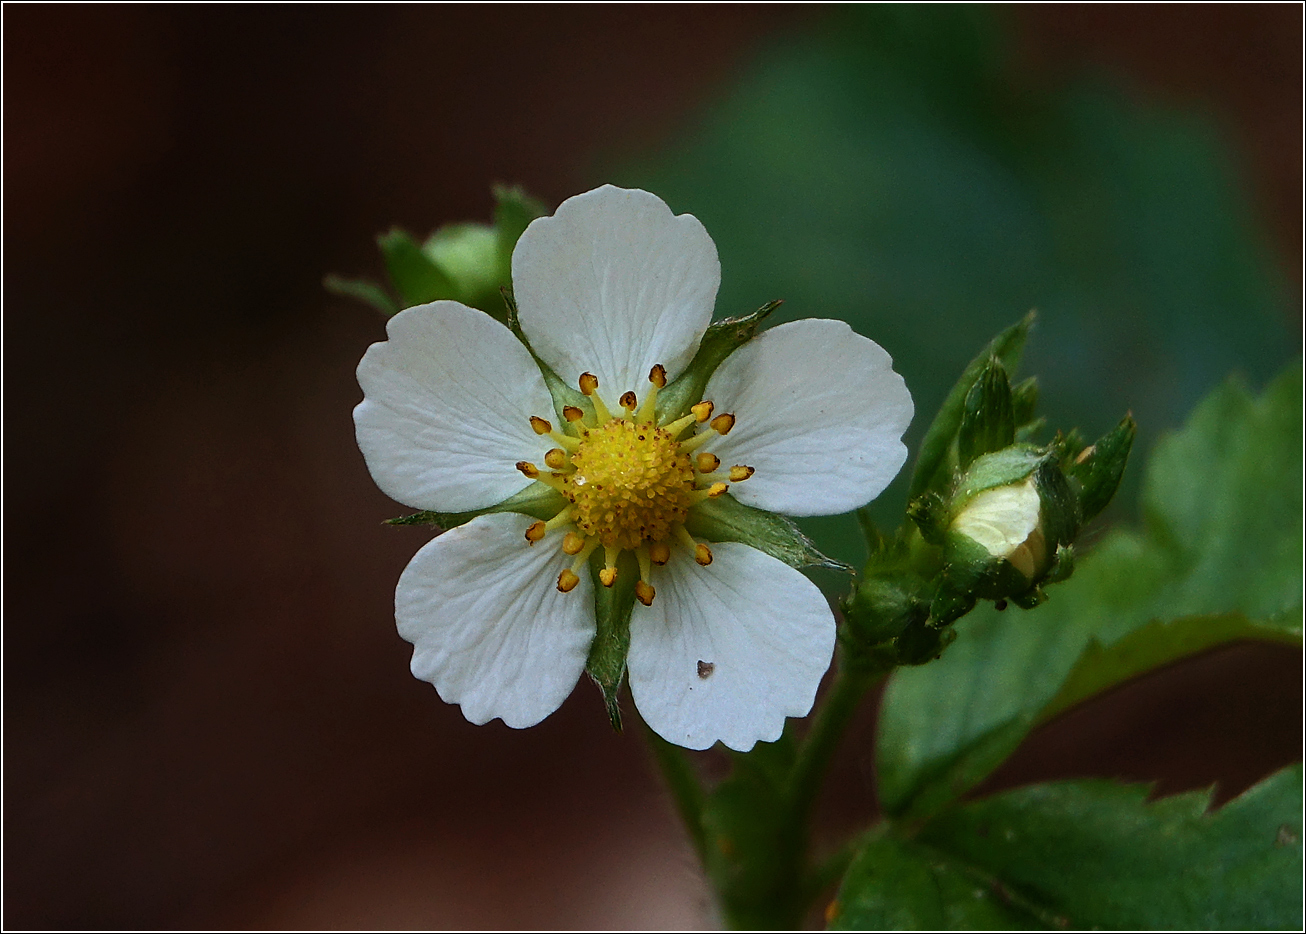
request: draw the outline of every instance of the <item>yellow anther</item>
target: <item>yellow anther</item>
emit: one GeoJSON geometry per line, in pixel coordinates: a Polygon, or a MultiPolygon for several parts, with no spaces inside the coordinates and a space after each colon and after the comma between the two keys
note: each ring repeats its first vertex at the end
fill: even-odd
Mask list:
{"type": "Polygon", "coordinates": [[[530,416],[530,423],[536,434],[541,435],[549,434],[552,430],[552,424],[547,420],[537,416],[530,416]]]}
{"type": "Polygon", "coordinates": [[[587,396],[592,396],[597,389],[599,384],[598,378],[593,374],[587,371],[581,374],[578,381],[580,391],[587,396]]]}
{"type": "Polygon", "coordinates": [[[665,368],[660,364],[655,364],[651,369],[648,378],[650,383],[652,383],[656,388],[660,389],[665,387],[667,381],[665,368]]]}
{"type": "Polygon", "coordinates": [[[695,415],[696,419],[699,423],[705,422],[710,418],[714,408],[714,404],[710,401],[704,400],[691,407],[691,412],[695,415]]]}
{"type": "Polygon", "coordinates": [[[569,556],[573,556],[579,553],[585,547],[585,538],[574,531],[568,531],[564,537],[562,545],[562,551],[569,556]]]}
{"type": "Polygon", "coordinates": [[[656,591],[652,585],[641,579],[635,583],[635,595],[641,604],[647,607],[651,605],[654,599],[656,591]]]}
{"type": "Polygon", "coordinates": [[[563,593],[568,593],[576,587],[579,582],[579,576],[570,569],[564,569],[559,576],[557,584],[557,589],[563,593]]]}
{"type": "Polygon", "coordinates": [[[729,433],[734,426],[735,422],[735,415],[727,413],[717,416],[711,420],[711,428],[718,433],[723,436],[729,433]]]}
{"type": "Polygon", "coordinates": [[[729,488],[727,483],[721,482],[714,483],[708,488],[707,493],[708,497],[715,498],[724,494],[729,488]]]}
{"type": "MultiPolygon", "coordinates": [[[[704,452],[697,455],[695,461],[699,473],[708,474],[715,472],[720,466],[720,459],[711,453],[704,452]]],[[[731,479],[735,479],[732,470],[732,475],[731,479]]]]}
{"type": "Polygon", "coordinates": [[[638,403],[636,394],[632,391],[628,390],[620,397],[619,402],[620,406],[628,412],[633,412],[638,403]]]}
{"type": "Polygon", "coordinates": [[[544,460],[547,466],[554,470],[561,470],[568,465],[568,457],[566,452],[560,448],[555,448],[548,451],[545,455],[544,460]]]}
{"type": "Polygon", "coordinates": [[[620,554],[621,549],[617,547],[605,544],[604,548],[605,554],[605,567],[601,570],[599,575],[601,583],[606,587],[610,587],[614,584],[617,574],[616,562],[620,554]]]}
{"type": "Polygon", "coordinates": [[[733,482],[741,482],[751,477],[756,472],[753,467],[742,465],[735,465],[730,468],[729,479],[733,482]]]}
{"type": "Polygon", "coordinates": [[[532,545],[543,539],[547,530],[546,522],[537,520],[529,526],[525,532],[525,538],[532,545]]]}
{"type": "Polygon", "coordinates": [[[525,461],[520,461],[515,464],[517,469],[527,477],[531,479],[537,479],[541,476],[538,468],[532,463],[525,461]]]}
{"type": "Polygon", "coordinates": [[[652,563],[659,566],[665,565],[670,560],[670,550],[667,542],[663,540],[650,543],[649,548],[649,554],[652,563]]]}
{"type": "Polygon", "coordinates": [[[576,423],[581,421],[584,417],[584,411],[578,407],[572,406],[565,406],[563,409],[563,417],[570,423],[576,423]]]}
{"type": "Polygon", "coordinates": [[[695,547],[695,560],[701,566],[707,566],[711,564],[713,560],[713,556],[711,551],[707,544],[703,543],[698,543],[695,547]]]}

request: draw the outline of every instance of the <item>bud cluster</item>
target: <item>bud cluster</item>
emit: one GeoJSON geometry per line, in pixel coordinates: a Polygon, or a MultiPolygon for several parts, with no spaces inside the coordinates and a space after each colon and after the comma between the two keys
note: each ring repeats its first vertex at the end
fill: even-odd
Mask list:
{"type": "Polygon", "coordinates": [[[1044,423],[1034,417],[1038,383],[1032,378],[1013,386],[998,352],[999,338],[965,373],[946,405],[927,436],[907,513],[912,523],[890,541],[872,540],[872,554],[857,586],[845,603],[845,640],[857,646],[891,648],[898,663],[919,664],[936,657],[956,635],[949,627],[984,598],[1002,609],[1009,601],[1028,610],[1046,600],[1045,585],[1067,579],[1074,567],[1074,542],[1084,525],[1108,504],[1119,485],[1137,427],[1129,415],[1093,445],[1086,446],[1075,430],[1040,446],[1031,440],[1044,423]],[[932,442],[940,453],[935,464],[923,462],[932,442]]]}

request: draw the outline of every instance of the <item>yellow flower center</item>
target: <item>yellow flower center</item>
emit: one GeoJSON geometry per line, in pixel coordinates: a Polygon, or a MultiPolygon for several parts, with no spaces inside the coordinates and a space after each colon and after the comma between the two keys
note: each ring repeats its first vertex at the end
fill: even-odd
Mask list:
{"type": "MultiPolygon", "coordinates": [[[[575,588],[593,553],[601,546],[604,552],[599,581],[610,588],[616,580],[618,560],[622,551],[633,551],[640,571],[634,594],[647,607],[656,593],[650,581],[652,565],[665,565],[672,557],[668,540],[675,539],[687,548],[701,566],[713,562],[708,544],[694,541],[683,525],[694,507],[705,499],[722,495],[729,487],[720,474],[722,462],[712,453],[693,451],[734,428],[734,414],[713,415],[713,403],[700,401],[683,417],[659,424],[656,415],[657,392],[667,382],[664,368],[657,364],[649,374],[650,389],[641,406],[633,390],[621,395],[619,414],[613,414],[598,393],[598,379],[588,372],[579,377],[580,390],[593,403],[593,416],[571,405],[563,409],[567,432],[559,431],[544,417],[531,416],[534,431],[558,444],[544,454],[545,471],[525,460],[515,465],[525,476],[553,487],[568,500],[568,506],[548,521],[535,521],[524,534],[532,547],[553,530],[567,528],[560,549],[575,560],[558,578],[558,589],[565,593],[575,588]],[[708,429],[681,440],[681,435],[692,425],[708,423],[708,429]]],[[[724,472],[730,482],[741,482],[753,475],[753,468],[737,464],[724,472]]]]}
{"type": "Polygon", "coordinates": [[[649,423],[639,424],[619,418],[583,432],[578,449],[569,459],[576,470],[563,476],[562,492],[575,506],[574,524],[582,534],[596,537],[603,546],[632,551],[645,542],[670,538],[673,526],[684,521],[693,502],[695,473],[688,454],[681,451],[679,442],[666,430],[649,423]]]}

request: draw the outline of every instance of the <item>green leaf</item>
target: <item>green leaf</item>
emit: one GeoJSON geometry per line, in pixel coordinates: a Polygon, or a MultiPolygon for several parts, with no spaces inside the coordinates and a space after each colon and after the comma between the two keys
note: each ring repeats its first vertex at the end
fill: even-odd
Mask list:
{"type": "Polygon", "coordinates": [[[703,501],[691,510],[685,524],[686,530],[693,536],[713,542],[728,541],[743,542],[796,568],[823,567],[847,571],[851,568],[820,553],[808,538],[788,518],[741,504],[728,493],[703,501]]]}
{"type": "Polygon", "coordinates": [[[598,574],[602,566],[602,551],[597,549],[591,558],[591,572],[594,584],[596,632],[586,664],[586,671],[600,689],[612,727],[619,733],[622,729],[622,718],[618,701],[618,694],[626,672],[630,638],[629,624],[635,598],[635,584],[639,578],[639,571],[633,553],[624,551],[617,562],[618,574],[612,588],[601,585],[598,574]]]}
{"type": "Polygon", "coordinates": [[[537,481],[502,502],[486,508],[457,513],[447,513],[432,511],[424,511],[387,520],[385,524],[399,526],[421,525],[434,526],[446,530],[459,526],[481,515],[506,512],[516,512],[544,520],[550,519],[568,505],[566,499],[554,489],[537,481]]]}
{"type": "Polygon", "coordinates": [[[509,282],[501,266],[496,232],[490,225],[469,222],[443,225],[422,244],[422,251],[448,279],[454,291],[448,297],[502,316],[502,303],[499,299],[498,289],[509,282]]]}
{"type": "Polygon", "coordinates": [[[334,294],[358,300],[370,305],[385,315],[392,316],[398,311],[395,302],[382,286],[368,279],[347,279],[335,274],[328,274],[323,281],[324,289],[334,294]]]}
{"type": "Polygon", "coordinates": [[[1013,394],[1006,372],[998,358],[990,358],[966,395],[957,438],[959,468],[965,471],[978,456],[1000,450],[1013,443],[1016,425],[1013,407],[1013,394]]]}
{"type": "Polygon", "coordinates": [[[732,352],[754,336],[763,320],[781,305],[782,301],[771,301],[749,315],[725,319],[711,324],[703,336],[698,350],[686,369],[659,393],[657,411],[660,423],[687,413],[691,406],[703,400],[703,393],[713,372],[732,352]]]}
{"type": "Polygon", "coordinates": [[[1016,899],[996,880],[938,850],[879,831],[872,834],[851,865],[832,904],[827,908],[827,922],[833,930],[973,930],[1053,928],[1053,919],[1041,918],[1035,909],[1016,899]]]}
{"type": "MultiPolygon", "coordinates": [[[[917,839],[923,845],[946,854],[952,865],[963,865],[998,881],[1013,900],[1036,906],[1059,927],[1102,929],[1302,929],[1302,768],[1298,764],[1277,773],[1212,813],[1209,792],[1191,792],[1148,802],[1148,787],[1097,780],[1050,783],[1011,791],[949,811],[924,828],[917,839]]],[[[957,896],[942,891],[945,902],[957,896]]]]}
{"type": "Polygon", "coordinates": [[[393,284],[401,297],[405,308],[437,300],[454,298],[457,294],[456,286],[406,232],[394,227],[389,233],[377,236],[377,241],[393,284]]]}
{"type": "Polygon", "coordinates": [[[494,225],[498,243],[498,249],[505,262],[505,279],[510,277],[510,269],[507,265],[517,241],[531,221],[548,213],[548,208],[544,203],[528,195],[521,187],[495,184],[491,189],[496,202],[494,213],[494,225]]]}
{"type": "Polygon", "coordinates": [[[1007,328],[991,341],[985,349],[971,361],[948,395],[922,441],[909,492],[909,498],[914,499],[928,489],[946,486],[952,466],[953,445],[963,420],[967,398],[972,388],[988,368],[991,360],[998,359],[1007,374],[1015,374],[1028,333],[1034,322],[1035,314],[1032,310],[1019,322],[1007,328]]]}
{"type": "Polygon", "coordinates": [[[896,673],[885,692],[877,744],[879,792],[889,813],[926,817],[980,781],[1011,753],[1032,727],[1066,705],[1150,668],[1235,638],[1300,639],[1302,538],[1301,515],[1301,368],[1297,364],[1255,400],[1238,383],[1228,382],[1199,406],[1184,429],[1159,444],[1146,473],[1144,503],[1147,522],[1143,530],[1116,529],[1085,557],[1077,557],[1074,578],[1057,586],[1050,602],[1032,611],[979,607],[957,626],[959,639],[937,663],[896,673]]]}

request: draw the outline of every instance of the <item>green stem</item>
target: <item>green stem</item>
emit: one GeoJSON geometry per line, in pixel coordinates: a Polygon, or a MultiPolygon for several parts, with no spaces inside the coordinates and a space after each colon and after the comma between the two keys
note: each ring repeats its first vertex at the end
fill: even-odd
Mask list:
{"type": "Polygon", "coordinates": [[[890,664],[853,665],[841,658],[835,681],[800,748],[790,780],[790,800],[795,820],[804,824],[819,792],[827,767],[863,697],[892,668],[890,664]]]}
{"type": "Polygon", "coordinates": [[[646,733],[655,758],[673,798],[678,812],[688,832],[700,860],[705,859],[705,836],[702,818],[705,795],[701,783],[683,749],[668,742],[646,726],[646,733]]]}

